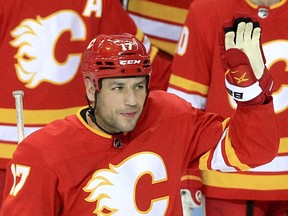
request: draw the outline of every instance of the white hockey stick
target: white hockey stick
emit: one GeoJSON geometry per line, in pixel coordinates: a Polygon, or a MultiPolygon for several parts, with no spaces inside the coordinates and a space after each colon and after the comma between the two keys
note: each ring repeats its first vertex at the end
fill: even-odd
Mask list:
{"type": "Polygon", "coordinates": [[[183,211],[183,216],[192,216],[193,208],[192,209],[193,204],[191,203],[193,203],[190,192],[188,191],[190,190],[185,189],[181,189],[181,199],[183,211]]]}
{"type": "Polygon", "coordinates": [[[22,99],[24,95],[24,92],[21,90],[16,90],[12,92],[15,99],[16,115],[17,126],[18,140],[18,145],[24,138],[24,123],[23,106],[23,101],[22,99]]]}
{"type": "Polygon", "coordinates": [[[183,210],[183,216],[192,216],[193,214],[193,210],[192,209],[188,207],[184,207],[183,210]]]}

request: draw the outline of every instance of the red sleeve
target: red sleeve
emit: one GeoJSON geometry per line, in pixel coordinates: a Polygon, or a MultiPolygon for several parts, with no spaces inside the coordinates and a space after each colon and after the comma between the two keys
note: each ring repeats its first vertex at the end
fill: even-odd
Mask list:
{"type": "Polygon", "coordinates": [[[210,121],[205,122],[205,124],[199,125],[199,128],[208,127],[210,130],[203,130],[194,138],[197,138],[198,146],[202,146],[209,145],[209,143],[218,143],[216,147],[211,148],[207,153],[201,156],[200,160],[199,169],[204,170],[211,169],[225,171],[231,171],[235,172],[240,170],[243,171],[269,162],[277,155],[279,142],[279,137],[276,118],[273,108],[273,104],[271,101],[269,104],[254,106],[239,106],[231,118],[232,119],[227,119],[222,122],[222,130],[217,129],[218,125],[210,121]],[[214,140],[215,132],[223,134],[219,141],[214,140]]]}
{"type": "Polygon", "coordinates": [[[58,215],[55,209],[60,209],[61,204],[59,194],[57,194],[57,178],[49,168],[41,156],[41,153],[32,147],[31,146],[27,148],[22,143],[19,147],[12,160],[7,167],[6,184],[4,194],[4,203],[1,209],[0,215],[5,215],[14,216],[19,215],[20,211],[22,216],[41,215],[51,216],[58,215]],[[14,183],[14,177],[16,177],[15,186],[14,183]],[[27,194],[32,194],[34,194],[28,197],[27,194]],[[25,160],[25,164],[21,163],[25,160]],[[28,158],[29,154],[31,158],[28,158]],[[35,155],[32,158],[31,155],[35,155]]]}
{"type": "Polygon", "coordinates": [[[278,151],[279,140],[279,136],[276,118],[273,107],[273,101],[266,105],[250,106],[238,106],[234,115],[231,123],[231,127],[230,134],[232,143],[241,143],[241,145],[234,146],[240,161],[244,161],[248,164],[254,163],[253,167],[261,165],[270,161],[277,155],[278,151]],[[259,163],[255,163],[256,160],[259,163]]]}

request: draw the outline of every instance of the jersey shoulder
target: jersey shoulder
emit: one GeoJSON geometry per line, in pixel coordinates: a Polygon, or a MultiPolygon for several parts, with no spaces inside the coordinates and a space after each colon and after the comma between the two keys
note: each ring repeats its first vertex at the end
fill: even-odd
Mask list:
{"type": "Polygon", "coordinates": [[[64,119],[54,121],[26,137],[20,144],[15,153],[14,156],[27,157],[24,155],[35,155],[35,158],[40,157],[45,158],[43,159],[52,163],[64,156],[64,154],[72,149],[77,149],[77,144],[81,143],[85,138],[86,135],[85,130],[87,130],[79,120],[75,114],[64,119]]]}
{"type": "Polygon", "coordinates": [[[150,92],[150,93],[144,108],[142,115],[143,116],[148,119],[154,119],[154,121],[158,120],[158,121],[171,118],[172,117],[176,116],[180,116],[181,114],[185,114],[189,112],[194,112],[195,109],[191,106],[191,104],[186,101],[175,94],[166,92],[166,91],[157,90],[150,92]]]}

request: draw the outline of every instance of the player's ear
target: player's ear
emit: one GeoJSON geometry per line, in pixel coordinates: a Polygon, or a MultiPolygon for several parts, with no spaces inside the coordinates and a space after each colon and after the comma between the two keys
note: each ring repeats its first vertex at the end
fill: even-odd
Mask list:
{"type": "Polygon", "coordinates": [[[94,101],[95,99],[95,95],[94,97],[95,91],[95,87],[94,83],[91,79],[87,78],[85,78],[85,81],[84,81],[86,89],[86,93],[87,97],[89,100],[90,101],[94,101]]]}

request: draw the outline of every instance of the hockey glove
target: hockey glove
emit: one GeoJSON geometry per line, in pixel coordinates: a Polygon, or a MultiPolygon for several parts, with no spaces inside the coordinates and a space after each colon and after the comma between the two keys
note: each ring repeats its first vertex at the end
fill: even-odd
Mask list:
{"type": "Polygon", "coordinates": [[[225,84],[229,94],[234,98],[239,105],[253,105],[267,103],[272,100],[271,94],[272,96],[273,81],[269,72],[265,65],[265,58],[262,51],[262,47],[260,42],[261,30],[259,23],[242,14],[234,18],[232,23],[228,23],[224,25],[224,31],[220,37],[221,56],[224,69],[226,71],[225,76],[225,84]]]}

